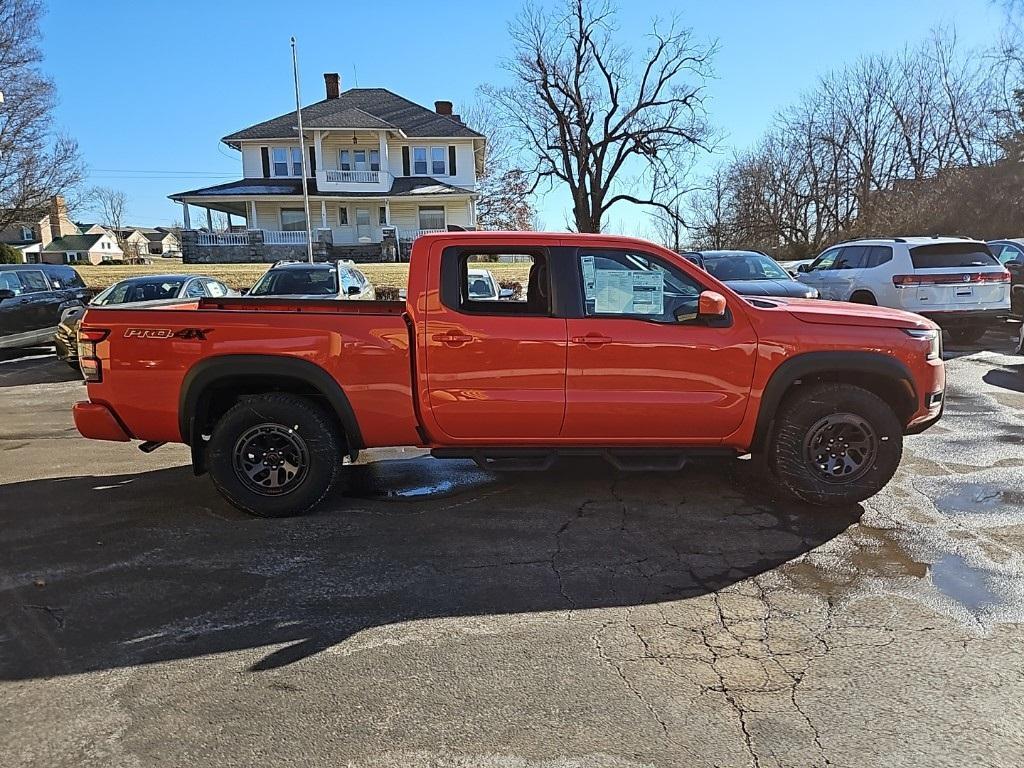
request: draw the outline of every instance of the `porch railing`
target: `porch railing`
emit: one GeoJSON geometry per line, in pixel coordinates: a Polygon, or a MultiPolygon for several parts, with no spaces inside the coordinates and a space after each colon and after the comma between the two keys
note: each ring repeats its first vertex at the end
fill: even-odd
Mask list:
{"type": "Polygon", "coordinates": [[[414,240],[421,235],[437,233],[442,233],[446,231],[445,229],[399,229],[398,232],[399,239],[405,241],[410,241],[414,240]]]}
{"type": "Polygon", "coordinates": [[[326,181],[332,183],[378,183],[380,179],[380,171],[360,171],[348,170],[350,171],[328,169],[325,171],[326,181]]]}
{"type": "Polygon", "coordinates": [[[307,241],[307,231],[285,231],[263,230],[264,243],[271,245],[304,245],[307,241]]]}
{"type": "Polygon", "coordinates": [[[209,232],[199,232],[197,235],[197,244],[207,246],[222,246],[247,245],[249,241],[247,233],[209,232]]]}

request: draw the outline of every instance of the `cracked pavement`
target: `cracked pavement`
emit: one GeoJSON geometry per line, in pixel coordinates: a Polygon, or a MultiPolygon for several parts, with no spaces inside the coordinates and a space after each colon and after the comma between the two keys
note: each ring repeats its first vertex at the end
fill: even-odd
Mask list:
{"type": "Polygon", "coordinates": [[[1010,335],[989,334],[982,349],[949,349],[947,412],[935,429],[907,440],[904,462],[892,485],[861,506],[823,510],[773,502],[744,461],[701,461],[677,473],[621,473],[592,461],[563,462],[551,472],[493,475],[464,462],[437,462],[416,451],[369,452],[347,472],[348,486],[312,516],[282,521],[251,520],[220,501],[207,478],[192,477],[185,448],[170,446],[146,456],[123,444],[85,442],[74,432],[68,409],[83,388],[54,360],[0,361],[0,766],[277,766],[566,768],[660,766],[1018,766],[1024,763],[1024,630],[1024,359],[1010,355],[1010,335]]]}

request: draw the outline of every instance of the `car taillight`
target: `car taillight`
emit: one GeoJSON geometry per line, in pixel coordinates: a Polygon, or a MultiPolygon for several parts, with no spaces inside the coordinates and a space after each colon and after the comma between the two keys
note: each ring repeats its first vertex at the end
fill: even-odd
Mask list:
{"type": "Polygon", "coordinates": [[[81,371],[86,382],[102,382],[102,365],[96,351],[96,345],[109,335],[109,329],[90,329],[80,329],[78,335],[78,355],[81,371]]]}
{"type": "Polygon", "coordinates": [[[1010,275],[1008,270],[1004,269],[998,272],[988,272],[933,274],[922,274],[894,275],[892,281],[895,287],[899,288],[937,285],[983,283],[1001,283],[1010,281],[1010,275]]]}

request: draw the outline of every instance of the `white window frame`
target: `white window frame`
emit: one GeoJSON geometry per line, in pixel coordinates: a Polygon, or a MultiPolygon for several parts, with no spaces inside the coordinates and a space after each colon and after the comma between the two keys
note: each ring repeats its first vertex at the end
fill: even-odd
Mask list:
{"type": "Polygon", "coordinates": [[[387,206],[382,205],[378,207],[378,224],[382,226],[386,226],[388,224],[387,219],[387,206]]]}
{"type": "Polygon", "coordinates": [[[352,171],[352,156],[350,148],[339,148],[338,153],[338,167],[339,171],[352,171]]]}
{"type": "Polygon", "coordinates": [[[302,165],[301,148],[297,145],[274,145],[269,148],[271,178],[301,178],[302,174],[302,165]],[[282,174],[277,173],[277,167],[278,161],[275,160],[275,152],[280,151],[284,152],[287,173],[282,174]],[[294,173],[295,169],[296,159],[297,157],[298,172],[294,173]]]}
{"type": "Polygon", "coordinates": [[[32,240],[34,236],[34,232],[32,228],[27,226],[21,226],[21,239],[27,241],[32,240]]]}
{"type": "Polygon", "coordinates": [[[447,151],[447,147],[443,146],[430,146],[430,176],[448,176],[447,170],[448,164],[447,151]],[[441,171],[439,172],[434,168],[437,161],[434,156],[436,151],[440,151],[441,155],[441,171]]]}
{"type": "Polygon", "coordinates": [[[279,215],[278,215],[281,231],[300,231],[304,232],[308,230],[309,224],[308,219],[305,223],[305,226],[300,230],[286,230],[283,218],[283,214],[285,211],[292,212],[300,212],[305,219],[305,210],[301,208],[284,207],[279,210],[279,215]]]}
{"type": "Polygon", "coordinates": [[[346,227],[350,225],[349,209],[347,205],[340,205],[338,211],[338,216],[339,226],[346,227]]]}
{"type": "Polygon", "coordinates": [[[430,162],[430,148],[426,146],[414,146],[412,149],[412,159],[410,170],[412,176],[429,176],[430,162]],[[417,165],[416,154],[417,150],[422,150],[424,154],[424,169],[422,173],[417,170],[417,165]]]}
{"type": "Polygon", "coordinates": [[[303,174],[303,160],[301,146],[293,146],[289,148],[290,164],[293,176],[301,178],[303,174]]]}
{"type": "Polygon", "coordinates": [[[368,160],[370,171],[380,172],[380,150],[379,149],[369,149],[368,154],[368,160]],[[374,156],[376,156],[376,160],[374,160],[374,156]]]}

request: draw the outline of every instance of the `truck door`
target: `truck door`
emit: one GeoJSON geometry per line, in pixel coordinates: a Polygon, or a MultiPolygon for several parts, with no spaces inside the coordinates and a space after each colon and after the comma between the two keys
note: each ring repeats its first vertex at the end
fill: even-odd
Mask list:
{"type": "Polygon", "coordinates": [[[624,442],[705,440],[726,437],[738,427],[745,413],[756,355],[756,335],[743,314],[730,312],[725,322],[712,326],[695,319],[698,296],[706,287],[680,267],[656,255],[626,250],[579,249],[576,256],[583,288],[584,317],[568,319],[567,398],[562,438],[624,442]]]}
{"type": "Polygon", "coordinates": [[[440,262],[440,292],[428,296],[425,342],[428,417],[445,436],[498,443],[518,439],[531,440],[557,438],[565,410],[566,319],[552,316],[552,287],[548,269],[549,255],[545,249],[488,249],[452,246],[431,254],[431,270],[440,262]],[[509,299],[475,298],[469,291],[468,269],[487,269],[496,258],[515,265],[520,289],[509,299]]]}

